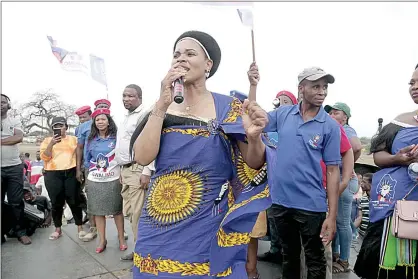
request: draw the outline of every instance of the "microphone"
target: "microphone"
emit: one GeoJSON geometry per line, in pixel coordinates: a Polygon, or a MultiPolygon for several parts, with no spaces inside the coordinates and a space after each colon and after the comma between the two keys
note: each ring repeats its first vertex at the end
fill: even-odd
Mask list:
{"type": "Polygon", "coordinates": [[[274,99],[272,103],[273,103],[273,104],[277,109],[280,105],[280,103],[279,99],[275,98],[277,99],[274,99]]]}
{"type": "Polygon", "coordinates": [[[174,100],[177,104],[181,104],[184,100],[184,84],[183,77],[179,78],[180,79],[175,80],[174,85],[174,100]]]}

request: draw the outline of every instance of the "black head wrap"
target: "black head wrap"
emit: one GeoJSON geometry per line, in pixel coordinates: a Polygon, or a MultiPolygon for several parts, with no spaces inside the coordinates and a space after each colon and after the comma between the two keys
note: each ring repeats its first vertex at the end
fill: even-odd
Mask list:
{"type": "MultiPolygon", "coordinates": [[[[221,60],[221,51],[219,45],[213,37],[206,33],[198,31],[187,31],[178,37],[174,44],[173,51],[175,50],[176,45],[181,39],[189,37],[192,38],[200,43],[206,51],[213,63],[212,67],[209,74],[208,78],[214,75],[218,68],[221,60]]],[[[134,132],[131,138],[130,145],[130,153],[132,158],[134,157],[133,150],[133,145],[145,126],[151,111],[148,111],[143,114],[142,119],[139,120],[139,123],[134,132]]]]}
{"type": "Polygon", "coordinates": [[[192,38],[196,40],[201,43],[201,45],[205,48],[207,52],[210,57],[209,58],[213,61],[213,65],[210,71],[208,78],[214,75],[218,68],[221,60],[221,52],[220,48],[218,44],[214,38],[208,34],[200,31],[187,31],[178,37],[174,44],[173,51],[175,50],[175,47],[178,42],[182,39],[188,37],[192,38]]]}

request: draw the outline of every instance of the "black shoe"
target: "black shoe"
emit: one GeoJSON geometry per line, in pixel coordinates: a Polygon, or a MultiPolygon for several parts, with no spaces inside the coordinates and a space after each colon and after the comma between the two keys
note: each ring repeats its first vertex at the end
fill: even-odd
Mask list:
{"type": "Polygon", "coordinates": [[[282,261],[282,257],[281,253],[272,253],[269,251],[265,253],[256,257],[260,261],[273,263],[280,264],[282,261]]]}

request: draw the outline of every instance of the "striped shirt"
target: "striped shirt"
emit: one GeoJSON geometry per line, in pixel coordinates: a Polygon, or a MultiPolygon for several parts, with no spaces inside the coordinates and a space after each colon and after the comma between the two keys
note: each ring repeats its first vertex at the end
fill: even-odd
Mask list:
{"type": "Polygon", "coordinates": [[[31,173],[30,184],[32,185],[36,185],[37,183],[37,182],[42,175],[42,171],[44,167],[44,163],[41,159],[40,161],[32,161],[31,164],[31,173]]]}
{"type": "Polygon", "coordinates": [[[368,194],[364,194],[361,199],[360,201],[359,210],[363,211],[362,212],[362,217],[359,229],[359,231],[358,231],[361,236],[364,236],[368,226],[369,222],[369,197],[366,195],[368,194]]]}

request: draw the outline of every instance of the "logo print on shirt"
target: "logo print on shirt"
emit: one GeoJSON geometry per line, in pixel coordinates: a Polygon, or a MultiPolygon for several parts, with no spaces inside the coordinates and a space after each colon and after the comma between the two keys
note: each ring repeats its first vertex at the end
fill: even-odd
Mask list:
{"type": "Polygon", "coordinates": [[[110,142],[108,146],[109,148],[113,148],[115,144],[114,144],[113,140],[112,142],[110,142]]]}
{"type": "Polygon", "coordinates": [[[393,179],[389,174],[385,174],[381,179],[378,184],[376,188],[377,196],[377,203],[389,203],[389,204],[393,203],[394,198],[395,194],[395,189],[397,182],[397,180],[393,179]]]}
{"type": "Polygon", "coordinates": [[[311,147],[316,148],[318,148],[318,144],[321,138],[319,134],[318,134],[314,136],[313,135],[312,139],[309,140],[309,145],[310,143],[311,147]]]}
{"type": "Polygon", "coordinates": [[[107,157],[104,155],[100,153],[97,157],[96,160],[96,167],[98,171],[106,172],[106,168],[107,169],[109,165],[109,161],[107,157]]]}

